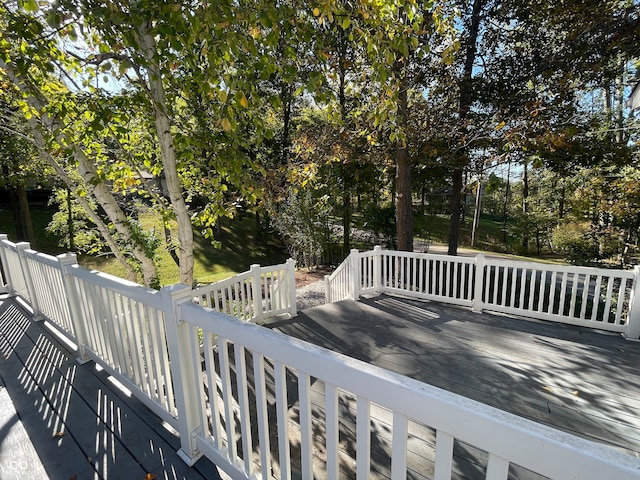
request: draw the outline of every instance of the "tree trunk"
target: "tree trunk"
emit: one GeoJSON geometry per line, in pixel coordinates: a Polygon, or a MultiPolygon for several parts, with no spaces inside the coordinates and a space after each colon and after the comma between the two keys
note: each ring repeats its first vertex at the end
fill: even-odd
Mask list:
{"type": "MultiPolygon", "coordinates": [[[[16,232],[16,238],[20,241],[28,241],[33,249],[37,248],[37,240],[35,236],[25,186],[21,184],[16,185],[12,184],[7,186],[9,194],[10,206],[16,232]]],[[[6,178],[10,178],[9,165],[5,164],[2,168],[6,178]]]]}
{"type": "Polygon", "coordinates": [[[287,165],[289,156],[290,140],[290,122],[292,111],[292,105],[293,101],[292,96],[292,86],[284,81],[281,90],[281,98],[284,106],[283,117],[283,129],[281,145],[281,165],[287,165]]]}
{"type": "MultiPolygon", "coordinates": [[[[350,158],[342,158],[342,166],[341,171],[343,192],[342,193],[342,209],[343,231],[343,251],[346,256],[351,248],[351,238],[350,234],[352,213],[352,200],[351,189],[353,188],[351,174],[349,167],[350,158]]],[[[347,121],[347,114],[346,93],[345,88],[346,84],[348,39],[345,30],[340,29],[339,45],[338,46],[339,51],[338,66],[338,96],[342,125],[344,126],[347,121]]]]}
{"type": "MultiPolygon", "coordinates": [[[[80,146],[75,145],[72,150],[73,157],[78,163],[78,171],[87,187],[105,212],[124,241],[131,245],[132,252],[139,264],[146,284],[150,286],[157,284],[157,271],[153,261],[141,247],[128,221],[127,217],[115,200],[110,190],[101,182],[96,183],[97,175],[94,166],[80,146]]],[[[72,191],[77,192],[77,187],[66,172],[46,150],[46,142],[39,128],[46,127],[63,144],[67,143],[59,132],[61,121],[57,118],[43,114],[38,120],[34,116],[28,121],[34,136],[34,143],[40,152],[54,168],[58,174],[72,191]]],[[[81,206],[98,227],[101,234],[119,260],[125,267],[130,275],[133,270],[102,220],[93,211],[83,196],[75,195],[81,206]]],[[[9,77],[11,81],[27,95],[27,102],[37,111],[42,112],[46,110],[46,100],[36,92],[34,93],[16,74],[15,70],[0,59],[0,66],[9,77]]]]}
{"type": "Polygon", "coordinates": [[[477,193],[476,194],[474,216],[472,230],[471,246],[474,247],[477,241],[477,234],[479,223],[480,218],[482,211],[482,200],[483,188],[482,177],[478,181],[477,193]]]}
{"type": "Polygon", "coordinates": [[[349,191],[345,187],[342,197],[342,205],[343,227],[343,251],[347,255],[351,248],[351,238],[350,234],[351,222],[351,196],[349,191]]]}
{"type": "Polygon", "coordinates": [[[74,222],[72,208],[72,197],[70,189],[67,186],[66,193],[67,221],[68,245],[70,253],[75,250],[75,245],[74,238],[75,234],[74,227],[74,222]]]}
{"type": "MultiPolygon", "coordinates": [[[[525,220],[526,222],[526,217],[529,210],[528,206],[529,198],[529,192],[528,171],[527,164],[525,161],[523,164],[523,192],[522,207],[522,211],[525,216],[525,220]]],[[[529,237],[528,228],[525,224],[525,228],[522,232],[522,246],[525,250],[528,249],[529,243],[529,237]]]]}
{"type": "MultiPolygon", "coordinates": [[[[460,126],[463,127],[473,100],[473,89],[472,80],[473,68],[477,51],[477,44],[482,10],[485,0],[473,0],[468,39],[466,46],[464,67],[459,83],[459,118],[460,126]]],[[[461,207],[461,200],[464,170],[468,163],[468,156],[465,148],[461,148],[455,161],[453,172],[453,192],[450,205],[450,220],[448,253],[456,256],[459,238],[461,207]]]]}
{"type": "MultiPolygon", "coordinates": [[[[413,251],[413,227],[412,204],[412,194],[410,162],[406,145],[406,140],[397,141],[396,154],[396,223],[397,245],[398,250],[403,251],[413,251]]],[[[408,121],[408,85],[406,67],[406,60],[398,69],[400,82],[398,96],[398,123],[402,129],[402,133],[406,133],[406,128],[408,121]]]]}
{"type": "Polygon", "coordinates": [[[193,282],[194,259],[193,252],[193,234],[190,215],[187,208],[177,170],[177,163],[176,154],[167,106],[163,80],[156,58],[157,52],[154,36],[147,29],[145,24],[138,26],[139,44],[145,58],[150,92],[154,110],[154,120],[160,148],[164,172],[172,208],[176,216],[178,227],[179,255],[180,263],[180,279],[181,283],[191,286],[193,282]]]}
{"type": "Polygon", "coordinates": [[[559,219],[563,219],[564,215],[565,205],[566,190],[565,179],[561,177],[560,199],[559,201],[558,214],[559,219]]]}
{"type": "Polygon", "coordinates": [[[95,170],[95,166],[80,147],[76,146],[73,151],[74,156],[79,163],[78,170],[89,190],[103,209],[113,224],[116,229],[131,246],[132,251],[136,259],[140,264],[141,271],[145,285],[155,287],[159,287],[158,280],[157,270],[151,255],[144,248],[131,226],[130,221],[113,196],[110,188],[103,181],[96,182],[98,176],[95,170]]]}
{"type": "MultiPolygon", "coordinates": [[[[116,241],[113,237],[108,227],[92,208],[84,195],[76,194],[79,190],[76,184],[66,172],[50,154],[44,148],[45,144],[44,140],[34,121],[31,126],[33,129],[35,144],[41,154],[53,168],[60,179],[64,182],[68,189],[73,193],[76,200],[83,209],[88,218],[95,224],[103,238],[116,258],[126,270],[129,281],[137,281],[137,274],[119,247],[116,241]]],[[[157,278],[157,274],[153,275],[157,278]]]]}
{"type": "Polygon", "coordinates": [[[450,200],[450,223],[449,234],[448,255],[457,255],[457,249],[459,241],[459,237],[461,213],[461,203],[462,195],[461,195],[463,180],[463,170],[460,168],[453,170],[453,181],[452,192],[450,200]]]}

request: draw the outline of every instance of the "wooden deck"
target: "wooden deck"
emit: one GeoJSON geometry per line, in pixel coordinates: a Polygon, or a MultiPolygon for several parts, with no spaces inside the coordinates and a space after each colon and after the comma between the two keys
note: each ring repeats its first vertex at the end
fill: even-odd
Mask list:
{"type": "Polygon", "coordinates": [[[217,468],[206,459],[202,459],[191,469],[176,455],[180,440],[151,411],[116,385],[104,371],[97,370],[93,361],[81,366],[70,351],[40,322],[32,322],[27,314],[14,299],[0,297],[0,479],[5,480],[49,479],[53,480],[122,479],[142,480],[147,479],[220,479],[217,468]]]}
{"type": "MultiPolygon", "coordinates": [[[[307,310],[295,318],[271,323],[271,328],[515,414],[614,448],[636,457],[640,455],[640,343],[626,341],[620,336],[546,322],[518,319],[500,315],[474,313],[467,309],[411,299],[382,295],[355,301],[344,301],[307,310]]],[[[474,465],[475,460],[466,466],[458,468],[458,478],[484,478],[474,465]]],[[[512,473],[511,478],[533,478],[524,474],[512,473]]],[[[422,478],[417,472],[412,478],[422,478]]]]}
{"type": "MultiPolygon", "coordinates": [[[[293,319],[274,321],[267,326],[282,332],[556,428],[599,442],[634,456],[640,457],[640,343],[627,342],[618,335],[600,333],[580,328],[487,314],[476,314],[467,309],[383,295],[354,301],[345,301],[306,310],[293,319]]],[[[41,323],[34,323],[15,300],[0,296],[0,480],[39,478],[62,479],[215,479],[225,475],[205,458],[189,469],[175,453],[179,445],[176,435],[141,403],[118,388],[104,371],[97,370],[94,363],[78,364],[73,354],[41,323]]],[[[411,464],[407,479],[431,478],[433,462],[433,431],[412,424],[410,431],[411,464]]],[[[387,413],[375,408],[372,414],[377,438],[372,441],[372,462],[381,479],[388,478],[389,464],[384,437],[389,435],[387,413]]],[[[484,478],[482,453],[466,445],[456,444],[456,479],[484,478]]],[[[347,434],[343,440],[341,478],[353,478],[353,449],[347,434]]],[[[322,438],[318,438],[316,479],[324,478],[322,470],[322,438]]],[[[314,382],[314,404],[323,405],[323,385],[314,382]]],[[[537,477],[512,467],[510,478],[521,480],[537,477]]],[[[346,414],[354,413],[347,397],[341,404],[346,414]]],[[[292,397],[290,414],[295,422],[296,402],[292,397]]],[[[341,422],[347,425],[352,419],[346,417],[341,422]]]]}

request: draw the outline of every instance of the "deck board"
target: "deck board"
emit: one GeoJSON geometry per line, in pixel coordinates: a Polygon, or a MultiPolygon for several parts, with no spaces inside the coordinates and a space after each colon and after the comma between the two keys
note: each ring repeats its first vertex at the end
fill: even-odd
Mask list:
{"type": "Polygon", "coordinates": [[[14,299],[0,299],[0,377],[5,386],[0,392],[15,410],[15,416],[9,437],[27,446],[20,451],[20,458],[14,458],[12,443],[0,438],[0,473],[11,470],[16,464],[29,467],[13,477],[1,473],[0,478],[27,478],[34,473],[43,479],[142,479],[151,473],[155,478],[200,480],[220,478],[217,468],[206,459],[199,460],[191,469],[176,455],[180,440],[173,433],[162,425],[162,421],[140,402],[117,387],[106,373],[97,369],[93,361],[81,366],[75,358],[41,322],[32,322],[14,299]]]}
{"type": "Polygon", "coordinates": [[[354,301],[344,301],[303,311],[296,318],[272,323],[270,327],[285,333],[518,415],[612,447],[635,456],[640,456],[640,350],[640,344],[624,340],[621,336],[548,322],[524,320],[502,315],[478,314],[463,308],[399,297],[381,295],[354,301]]]}

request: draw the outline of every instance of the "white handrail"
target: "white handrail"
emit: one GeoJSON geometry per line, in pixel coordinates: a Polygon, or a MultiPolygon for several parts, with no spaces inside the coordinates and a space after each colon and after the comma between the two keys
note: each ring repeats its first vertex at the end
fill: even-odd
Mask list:
{"type": "Polygon", "coordinates": [[[640,267],[632,271],[528,262],[488,257],[480,254],[475,257],[465,257],[385,250],[377,247],[372,251],[361,253],[354,249],[332,276],[326,277],[326,298],[328,303],[348,298],[355,299],[364,292],[390,293],[470,307],[477,312],[486,310],[622,333],[629,339],[640,339],[640,301],[633,302],[640,275],[640,267]]]}
{"type": "MultiPolygon", "coordinates": [[[[203,335],[205,367],[196,371],[197,378],[207,378],[207,396],[200,392],[205,402],[201,415],[210,410],[212,414],[210,427],[198,434],[198,448],[236,478],[260,475],[259,459],[249,454],[242,455],[235,447],[237,431],[241,431],[240,439],[244,440],[253,431],[258,431],[258,438],[249,437],[247,441],[259,450],[270,449],[268,432],[296,430],[304,478],[311,473],[310,467],[313,463],[313,431],[327,428],[326,445],[327,459],[333,459],[326,466],[327,472],[338,472],[338,456],[328,454],[338,450],[338,428],[344,434],[343,418],[333,403],[340,401],[343,409],[357,404],[357,410],[348,413],[367,420],[356,428],[357,463],[368,464],[370,452],[359,448],[361,444],[367,445],[372,431],[368,411],[380,407],[391,412],[393,419],[391,444],[386,447],[392,453],[391,466],[400,465],[394,478],[406,478],[407,421],[437,431],[435,463],[438,478],[451,478],[451,451],[440,445],[457,439],[489,454],[489,469],[503,472],[489,478],[506,480],[510,463],[551,478],[597,480],[605,478],[636,480],[640,477],[640,460],[610,449],[383,369],[256,325],[248,325],[230,317],[194,304],[183,304],[181,317],[203,335]],[[310,379],[323,384],[326,397],[324,410],[317,403],[311,404],[310,379]],[[246,385],[255,385],[258,401],[255,408],[243,402],[246,385]],[[293,394],[298,398],[299,416],[290,417],[285,413],[293,394]],[[267,403],[264,390],[266,377],[276,380],[268,385],[276,399],[267,403]],[[232,371],[238,387],[239,396],[235,398],[229,382],[232,371]],[[265,419],[268,414],[269,421],[254,425],[255,419],[265,419]],[[275,415],[267,412],[275,400],[275,415]],[[218,390],[222,384],[222,394],[210,395],[218,390]],[[231,346],[235,354],[232,358],[228,354],[231,346]],[[220,377],[214,368],[220,368],[220,377]]],[[[289,432],[280,446],[282,458],[289,460],[289,432]]],[[[281,471],[291,471],[292,465],[277,465],[281,471]]],[[[267,475],[275,466],[267,465],[267,475]]]]}
{"type": "Polygon", "coordinates": [[[296,314],[295,289],[295,263],[293,259],[289,259],[285,264],[263,267],[253,264],[249,270],[218,282],[193,289],[193,295],[194,301],[217,311],[228,314],[246,321],[260,321],[264,319],[284,314],[288,314],[292,316],[296,314]]]}

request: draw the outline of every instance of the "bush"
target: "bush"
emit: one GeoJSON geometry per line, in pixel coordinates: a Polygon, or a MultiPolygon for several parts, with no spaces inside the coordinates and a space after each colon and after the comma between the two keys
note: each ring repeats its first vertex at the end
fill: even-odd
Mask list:
{"type": "Polygon", "coordinates": [[[363,226],[364,229],[373,233],[384,241],[386,247],[395,249],[397,244],[396,239],[395,208],[393,205],[382,206],[372,205],[367,208],[363,214],[364,219],[363,226]]]}
{"type": "Polygon", "coordinates": [[[591,264],[598,259],[598,243],[590,224],[586,222],[572,222],[560,225],[552,232],[552,243],[555,250],[565,254],[568,261],[573,264],[580,265],[587,265],[591,264]]]}

